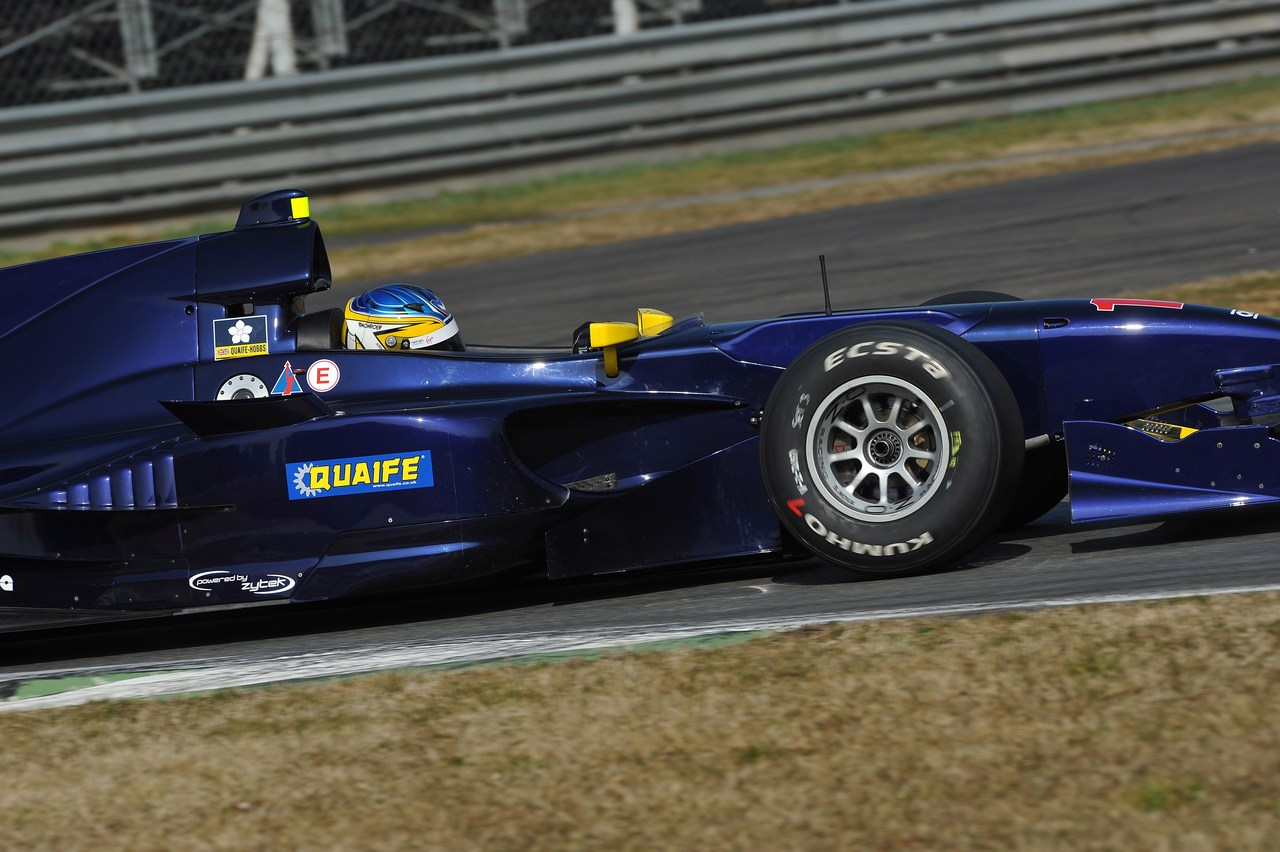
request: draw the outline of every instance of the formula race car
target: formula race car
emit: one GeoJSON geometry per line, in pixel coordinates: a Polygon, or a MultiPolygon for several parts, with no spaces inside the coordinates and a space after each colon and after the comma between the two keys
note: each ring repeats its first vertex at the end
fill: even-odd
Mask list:
{"type": "Polygon", "coordinates": [[[1112,519],[1267,502],[1280,498],[1280,322],[1253,313],[1159,301],[1116,299],[1022,301],[991,293],[954,294],[921,306],[802,314],[717,325],[641,309],[635,323],[589,322],[563,350],[393,351],[345,348],[343,309],[305,313],[304,297],[331,286],[326,249],[303,192],[286,189],[247,202],[230,232],[97,252],[0,270],[4,356],[13,388],[0,416],[0,607],[117,613],[324,599],[462,580],[502,571],[535,569],[557,578],[806,550],[857,573],[891,577],[955,564],[994,530],[1028,523],[1060,502],[1070,485],[1074,520],[1112,519]]]}

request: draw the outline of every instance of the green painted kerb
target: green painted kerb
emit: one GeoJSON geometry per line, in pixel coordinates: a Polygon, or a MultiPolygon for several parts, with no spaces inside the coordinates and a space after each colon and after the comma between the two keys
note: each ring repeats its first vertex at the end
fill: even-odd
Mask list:
{"type": "Polygon", "coordinates": [[[153,672],[121,673],[106,675],[78,676],[59,678],[38,679],[23,683],[16,691],[1,703],[11,702],[23,699],[64,693],[88,688],[108,683],[138,678],[154,674],[153,672]]]}

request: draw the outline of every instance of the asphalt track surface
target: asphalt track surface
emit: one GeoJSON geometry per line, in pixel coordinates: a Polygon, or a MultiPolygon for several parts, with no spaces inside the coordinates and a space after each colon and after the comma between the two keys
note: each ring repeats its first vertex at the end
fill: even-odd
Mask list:
{"type": "MultiPolygon", "coordinates": [[[[917,304],[938,295],[965,290],[997,290],[1029,299],[1104,295],[1256,269],[1280,269],[1280,145],[1267,143],[1216,153],[1038,178],[948,193],[438,271],[407,279],[434,288],[458,318],[468,342],[567,346],[571,332],[583,321],[633,319],[636,306],[659,308],[679,317],[702,312],[709,322],[740,320],[823,308],[818,255],[826,256],[834,308],[847,309],[917,304]]],[[[341,282],[315,304],[340,304],[358,289],[341,282]]]]}
{"type": "MultiPolygon", "coordinates": [[[[838,308],[915,303],[947,291],[998,289],[1029,298],[1102,295],[1280,264],[1280,145],[1259,145],[1213,154],[1020,181],[1009,184],[434,273],[420,279],[440,292],[458,316],[469,339],[527,343],[561,343],[582,319],[624,318],[638,303],[682,314],[703,311],[711,321],[757,317],[821,305],[816,255],[826,253],[838,308]]],[[[455,592],[429,591],[396,599],[303,607],[290,606],[0,636],[0,701],[30,680],[70,675],[225,667],[236,662],[374,658],[382,651],[484,643],[507,649],[569,647],[573,641],[520,644],[529,637],[659,637],[694,633],[710,624],[737,631],[816,621],[1223,590],[1280,588],[1280,510],[1257,509],[1124,524],[1072,526],[1064,503],[1033,526],[995,538],[955,570],[914,578],[869,581],[851,577],[814,560],[747,564],[685,573],[553,583],[531,580],[455,592]]]]}

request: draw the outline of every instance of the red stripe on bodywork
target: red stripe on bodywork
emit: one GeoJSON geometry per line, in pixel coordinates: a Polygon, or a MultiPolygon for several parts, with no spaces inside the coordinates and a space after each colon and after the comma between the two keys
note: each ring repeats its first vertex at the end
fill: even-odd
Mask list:
{"type": "Polygon", "coordinates": [[[1184,307],[1184,303],[1171,301],[1136,299],[1092,299],[1091,302],[1099,311],[1110,312],[1117,306],[1148,307],[1153,308],[1175,309],[1180,310],[1184,307]]]}

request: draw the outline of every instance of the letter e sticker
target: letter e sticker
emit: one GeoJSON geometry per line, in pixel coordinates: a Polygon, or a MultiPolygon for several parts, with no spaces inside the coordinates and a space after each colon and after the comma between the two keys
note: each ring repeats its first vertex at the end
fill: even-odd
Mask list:
{"type": "Polygon", "coordinates": [[[340,377],[340,369],[334,361],[327,359],[321,359],[311,364],[308,368],[306,374],[306,382],[313,391],[321,393],[331,390],[338,385],[340,377]]]}

